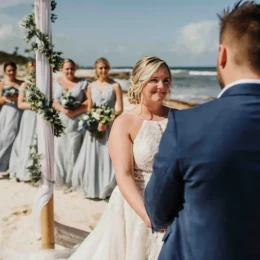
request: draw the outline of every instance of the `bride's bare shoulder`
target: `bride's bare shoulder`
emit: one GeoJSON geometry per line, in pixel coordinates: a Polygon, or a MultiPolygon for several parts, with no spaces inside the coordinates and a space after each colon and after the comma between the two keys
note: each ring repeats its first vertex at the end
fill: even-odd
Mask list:
{"type": "Polygon", "coordinates": [[[113,128],[119,129],[128,133],[130,132],[140,125],[141,121],[139,117],[135,115],[134,111],[128,110],[130,111],[125,112],[116,118],[116,119],[113,124],[113,128]]]}
{"type": "Polygon", "coordinates": [[[131,124],[134,120],[133,114],[132,116],[130,113],[125,112],[123,113],[119,116],[116,119],[113,124],[116,124],[122,126],[122,127],[126,125],[131,124]]]}

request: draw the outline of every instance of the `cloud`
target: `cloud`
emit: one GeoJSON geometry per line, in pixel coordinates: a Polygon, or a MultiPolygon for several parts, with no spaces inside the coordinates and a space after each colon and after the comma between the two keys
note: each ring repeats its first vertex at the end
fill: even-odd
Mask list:
{"type": "Polygon", "coordinates": [[[13,26],[9,24],[3,24],[5,25],[0,25],[0,37],[2,40],[15,38],[15,30],[13,26]]]}
{"type": "MultiPolygon", "coordinates": [[[[15,47],[19,48],[18,54],[25,54],[24,50],[29,48],[31,46],[30,45],[26,43],[23,39],[25,35],[25,29],[21,25],[22,20],[26,17],[21,18],[23,19],[18,19],[14,17],[0,13],[0,22],[1,20],[0,29],[0,50],[5,52],[12,53],[13,52],[15,47]]],[[[54,40],[59,41],[61,45],[68,37],[69,36],[63,33],[55,33],[57,34],[53,34],[54,40]]]]}
{"type": "Polygon", "coordinates": [[[3,9],[8,7],[17,5],[27,3],[32,3],[32,0],[10,0],[6,1],[2,0],[1,2],[0,0],[0,9],[3,9]]]}
{"type": "Polygon", "coordinates": [[[8,52],[12,52],[16,46],[20,49],[19,53],[24,53],[24,49],[26,48],[26,44],[23,40],[24,34],[24,30],[20,25],[20,21],[10,16],[2,14],[0,14],[0,18],[1,22],[0,27],[0,40],[1,38],[0,45],[0,50],[8,52]]]}
{"type": "Polygon", "coordinates": [[[177,35],[174,39],[169,49],[170,52],[182,54],[187,54],[191,55],[196,56],[200,55],[204,53],[209,53],[216,52],[218,45],[218,21],[201,21],[201,22],[189,24],[179,29],[177,35]]]}

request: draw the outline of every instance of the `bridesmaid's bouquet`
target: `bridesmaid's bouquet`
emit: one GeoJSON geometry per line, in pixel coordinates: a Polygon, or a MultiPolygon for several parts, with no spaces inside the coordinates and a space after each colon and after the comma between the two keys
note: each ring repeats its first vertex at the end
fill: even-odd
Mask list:
{"type": "Polygon", "coordinates": [[[76,98],[71,95],[71,92],[67,92],[66,94],[63,94],[62,98],[61,96],[61,101],[60,101],[62,106],[67,109],[72,110],[77,109],[81,104],[80,102],[76,100],[76,98]]]}
{"type": "Polygon", "coordinates": [[[98,139],[99,138],[103,136],[104,132],[100,132],[98,129],[99,125],[107,126],[109,124],[115,119],[115,112],[113,108],[106,106],[102,105],[100,106],[94,105],[90,112],[81,116],[79,119],[78,126],[78,130],[80,130],[84,129],[95,135],[98,139]]]}
{"type": "Polygon", "coordinates": [[[12,86],[10,86],[3,89],[3,96],[10,97],[18,96],[19,91],[18,90],[18,89],[12,86]]]}

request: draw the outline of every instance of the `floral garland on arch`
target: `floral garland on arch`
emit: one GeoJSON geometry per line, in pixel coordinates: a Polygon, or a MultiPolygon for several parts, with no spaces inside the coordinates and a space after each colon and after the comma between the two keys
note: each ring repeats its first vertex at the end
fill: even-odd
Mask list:
{"type": "MultiPolygon", "coordinates": [[[[54,51],[54,47],[51,43],[50,39],[48,35],[42,33],[36,26],[34,13],[33,13],[26,16],[22,22],[22,26],[26,29],[26,35],[24,39],[27,43],[31,42],[31,49],[28,50],[28,52],[40,51],[48,60],[51,67],[54,72],[58,71],[63,60],[61,56],[62,52],[54,51]],[[39,41],[39,44],[34,41],[36,37],[39,41]]],[[[40,90],[33,81],[36,75],[32,74],[28,77],[27,86],[29,90],[29,94],[27,100],[30,105],[32,110],[41,115],[44,120],[49,121],[53,128],[54,136],[59,137],[64,133],[65,128],[61,120],[57,111],[53,107],[53,100],[49,100],[40,90]]],[[[33,144],[29,146],[30,151],[29,160],[33,163],[26,168],[30,174],[30,179],[33,184],[36,183],[42,179],[41,161],[42,155],[38,153],[37,140],[37,136],[36,136],[33,144]]],[[[51,12],[55,9],[57,4],[55,0],[51,0],[51,12]]],[[[57,15],[51,13],[51,20],[53,23],[57,19],[57,15]]]]}
{"type": "Polygon", "coordinates": [[[36,85],[33,81],[35,77],[35,73],[31,73],[28,78],[27,83],[26,81],[29,92],[28,97],[26,101],[30,105],[31,109],[41,115],[44,120],[49,121],[52,126],[54,134],[54,136],[59,137],[64,133],[65,128],[59,116],[59,115],[58,111],[53,108],[53,102],[52,100],[48,100],[45,96],[36,85]]]}
{"type": "MultiPolygon", "coordinates": [[[[64,133],[65,128],[59,116],[58,111],[53,108],[53,102],[48,100],[45,96],[39,89],[33,81],[33,78],[35,78],[35,74],[33,72],[28,78],[27,82],[27,86],[29,93],[26,101],[30,106],[32,110],[41,115],[44,120],[49,121],[53,128],[54,136],[59,137],[64,133]]],[[[33,163],[26,168],[30,175],[30,179],[33,184],[37,183],[42,178],[41,165],[40,160],[41,162],[42,155],[38,154],[37,141],[37,136],[36,134],[35,139],[33,144],[29,146],[30,152],[29,156],[29,160],[33,163]]]]}
{"type": "MultiPolygon", "coordinates": [[[[63,62],[63,58],[61,56],[62,52],[56,51],[54,51],[54,46],[55,45],[51,44],[50,39],[48,35],[42,33],[36,26],[34,13],[33,13],[26,16],[21,25],[27,30],[26,35],[24,39],[27,43],[31,42],[31,49],[28,50],[28,52],[32,52],[38,50],[43,54],[45,55],[48,60],[51,67],[52,67],[53,71],[54,72],[58,71],[62,62],[63,62]],[[38,38],[40,42],[40,44],[36,43],[37,42],[32,40],[38,38]]],[[[51,11],[55,10],[57,4],[55,0],[51,0],[51,11]]],[[[54,24],[57,18],[57,15],[52,13],[51,16],[51,20],[54,24]]]]}

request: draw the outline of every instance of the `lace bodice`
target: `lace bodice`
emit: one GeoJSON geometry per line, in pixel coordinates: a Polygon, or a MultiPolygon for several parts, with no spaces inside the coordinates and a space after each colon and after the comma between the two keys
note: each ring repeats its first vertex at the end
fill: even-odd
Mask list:
{"type": "Polygon", "coordinates": [[[159,145],[162,135],[162,131],[164,131],[166,127],[168,120],[166,119],[162,121],[150,121],[144,120],[144,121],[141,128],[134,141],[133,147],[133,151],[135,164],[135,170],[139,170],[143,171],[147,173],[151,173],[155,154],[157,153],[159,145]]]}
{"type": "Polygon", "coordinates": [[[145,187],[149,180],[151,176],[154,159],[156,153],[157,153],[160,142],[162,135],[162,133],[165,129],[167,125],[168,119],[161,121],[152,121],[144,120],[141,128],[134,141],[133,148],[134,164],[134,177],[137,184],[141,192],[143,192],[145,187]]]}

